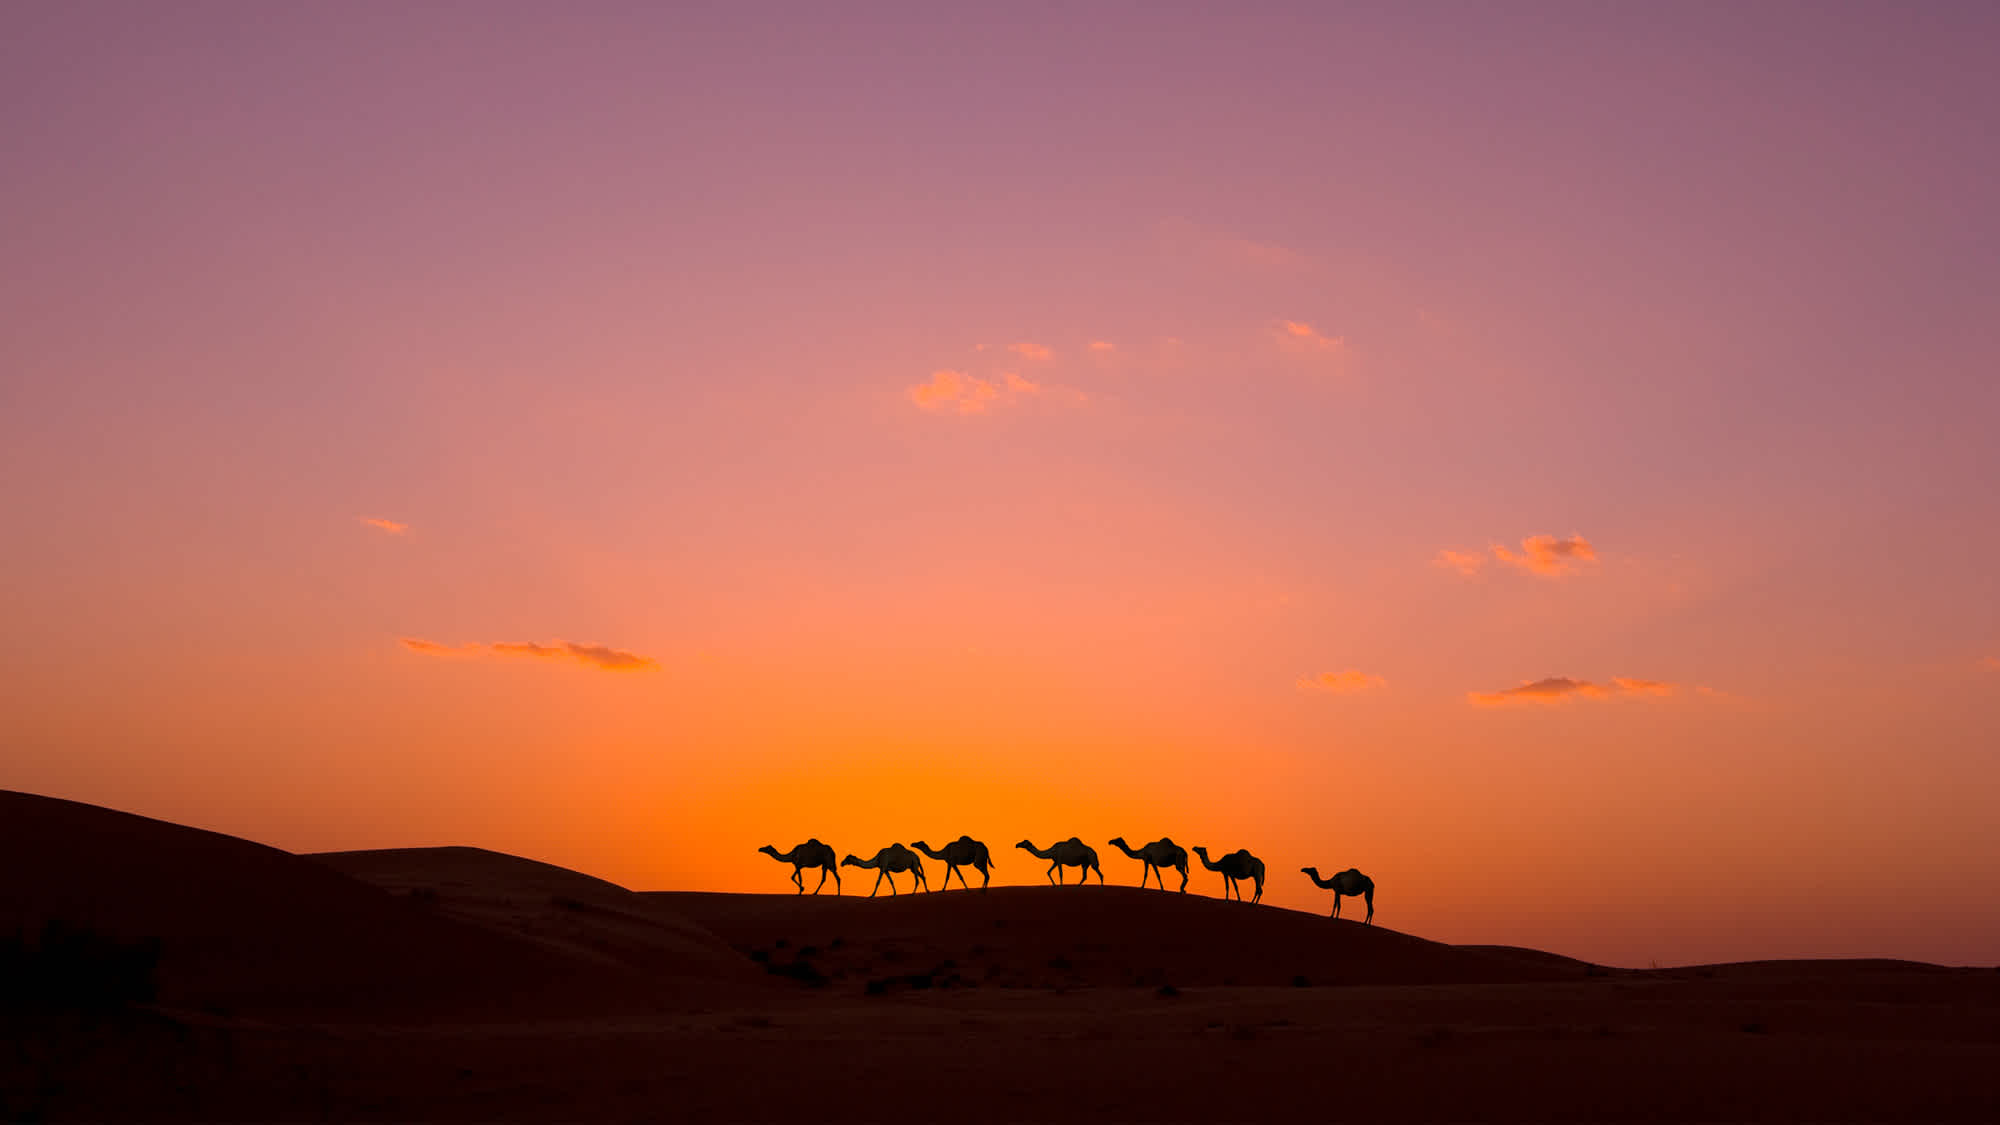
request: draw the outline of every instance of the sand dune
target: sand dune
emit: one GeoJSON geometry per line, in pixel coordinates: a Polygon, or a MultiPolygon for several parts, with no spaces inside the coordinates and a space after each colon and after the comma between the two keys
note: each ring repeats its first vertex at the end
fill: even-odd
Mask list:
{"type": "Polygon", "coordinates": [[[656,897],[641,895],[606,880],[550,864],[471,846],[312,853],[306,857],[401,896],[431,904],[443,915],[513,936],[570,956],[629,967],[656,977],[765,985],[750,961],[721,939],[681,915],[656,897]]]}
{"type": "Polygon", "coordinates": [[[1531,948],[1445,945],[1344,919],[1127,887],[1014,887],[880,898],[633,891],[575,871],[475,848],[402,849],[302,857],[235,838],[66,801],[0,791],[0,937],[52,918],[162,943],[160,1003],[86,1015],[0,1007],[0,1118],[192,1120],[1051,1120],[1992,1120],[2000,1117],[2000,973],[1889,961],[1774,961],[1650,971],[1606,970],[1531,948]]]}
{"type": "Polygon", "coordinates": [[[958,986],[1061,988],[1187,986],[1472,984],[1582,979],[1589,966],[1554,955],[1449,946],[1360,922],[1194,895],[1095,885],[1082,887],[1022,886],[887,897],[654,893],[646,896],[701,924],[741,949],[755,952],[782,966],[804,959],[830,980],[865,988],[867,980],[926,974],[958,986]]]}
{"type": "MultiPolygon", "coordinates": [[[[117,938],[160,940],[159,1001],[169,1006],[232,1013],[356,1021],[507,1018],[524,1013],[642,1009],[674,1002],[687,985],[556,951],[469,924],[408,896],[398,896],[320,863],[242,839],[70,801],[0,790],[0,854],[8,857],[0,885],[0,933],[35,933],[51,918],[117,938]]],[[[734,962],[716,947],[688,946],[705,970],[734,962]]]]}

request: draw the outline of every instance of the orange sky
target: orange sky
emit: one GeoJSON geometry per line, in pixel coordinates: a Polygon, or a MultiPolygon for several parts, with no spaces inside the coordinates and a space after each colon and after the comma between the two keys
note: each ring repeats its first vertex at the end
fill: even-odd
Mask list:
{"type": "Polygon", "coordinates": [[[302,13],[247,20],[225,5],[196,17],[41,10],[0,52],[0,115],[28,173],[1,182],[0,597],[14,640],[0,652],[0,785],[94,802],[303,850],[464,843],[535,856],[646,889],[790,890],[760,846],[819,836],[844,852],[969,833],[994,845],[1003,883],[1043,877],[1014,841],[1083,836],[1118,883],[1139,878],[1108,837],[1255,850],[1272,870],[1266,902],[1326,910],[1299,866],[1368,871],[1383,924],[1441,940],[1519,944],[1628,965],[1833,954],[1991,963],[2000,949],[2000,818],[2000,551],[1993,110],[2000,101],[1979,28],[1879,21],[1599,12],[1531,33],[1468,8],[1464,41],[1440,42],[1414,17],[1074,14],[973,28],[917,13],[847,20],[599,11],[587,17],[302,13]]]}

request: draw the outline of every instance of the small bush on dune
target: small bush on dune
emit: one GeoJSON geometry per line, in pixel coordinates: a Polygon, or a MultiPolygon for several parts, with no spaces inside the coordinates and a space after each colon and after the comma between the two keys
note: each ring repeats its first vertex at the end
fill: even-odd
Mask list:
{"type": "Polygon", "coordinates": [[[55,1009],[101,1011],[150,1002],[155,998],[161,943],[156,937],[125,941],[59,920],[49,920],[34,940],[18,936],[0,939],[0,1009],[48,1010],[55,1009]]]}

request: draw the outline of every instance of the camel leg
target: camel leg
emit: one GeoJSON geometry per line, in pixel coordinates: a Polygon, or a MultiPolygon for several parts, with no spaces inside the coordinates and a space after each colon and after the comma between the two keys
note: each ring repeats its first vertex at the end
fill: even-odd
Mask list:
{"type": "MultiPolygon", "coordinates": [[[[825,868],[821,868],[821,876],[819,882],[815,888],[814,894],[817,895],[822,889],[827,877],[827,872],[825,868]]],[[[801,883],[801,892],[802,890],[802,881],[801,883]]]]}
{"type": "Polygon", "coordinates": [[[1049,880],[1056,885],[1061,885],[1060,872],[1060,864],[1052,863],[1046,874],[1049,880]]]}
{"type": "Polygon", "coordinates": [[[1339,918],[1341,903],[1341,895],[1337,889],[1334,893],[1333,906],[1330,917],[1335,918],[1339,918]]]}
{"type": "Polygon", "coordinates": [[[982,873],[982,890],[986,889],[990,884],[990,871],[983,865],[980,869],[982,873]]]}
{"type": "Polygon", "coordinates": [[[1095,866],[1090,870],[1094,870],[1098,877],[1101,885],[1104,885],[1104,878],[1101,867],[1095,866]]]}
{"type": "Polygon", "coordinates": [[[1367,913],[1363,924],[1372,924],[1373,906],[1373,894],[1372,890],[1364,895],[1367,906],[1367,913]]]}
{"type": "Polygon", "coordinates": [[[836,884],[836,896],[841,895],[841,880],[837,867],[829,867],[824,869],[832,875],[836,884]]]}

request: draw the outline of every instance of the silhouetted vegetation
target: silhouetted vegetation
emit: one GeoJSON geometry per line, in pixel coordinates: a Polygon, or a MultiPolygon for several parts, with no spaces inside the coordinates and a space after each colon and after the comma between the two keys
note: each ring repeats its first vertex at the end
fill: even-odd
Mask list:
{"type": "Polygon", "coordinates": [[[161,945],[157,937],[125,941],[59,920],[49,920],[33,939],[18,935],[0,938],[0,1007],[9,1010],[39,1010],[60,1009],[102,1011],[151,1002],[155,998],[161,945]]]}
{"type": "Polygon", "coordinates": [[[784,963],[780,963],[767,961],[766,968],[771,974],[791,979],[810,987],[820,987],[828,983],[829,978],[809,961],[800,959],[784,963]]]}

